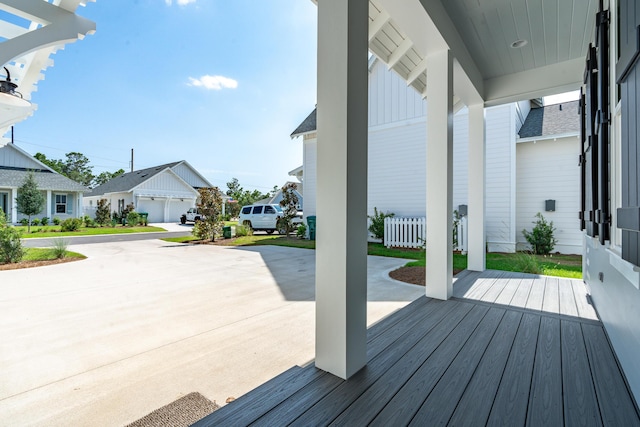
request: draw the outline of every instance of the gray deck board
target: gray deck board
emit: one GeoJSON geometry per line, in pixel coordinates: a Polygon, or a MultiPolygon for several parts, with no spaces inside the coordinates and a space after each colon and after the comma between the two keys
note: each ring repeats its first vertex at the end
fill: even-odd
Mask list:
{"type": "Polygon", "coordinates": [[[368,365],[346,382],[312,366],[292,368],[200,421],[195,426],[232,425],[350,426],[355,425],[504,425],[571,425],[640,426],[640,415],[606,335],[586,295],[586,289],[580,281],[539,276],[488,271],[462,273],[456,280],[453,300],[439,301],[422,297],[374,325],[368,331],[368,365]]]}
{"type": "Polygon", "coordinates": [[[591,375],[587,375],[590,371],[588,358],[584,344],[580,323],[576,322],[563,320],[561,324],[562,344],[562,375],[565,423],[570,426],[579,425],[600,426],[602,423],[598,409],[598,404],[591,375]]]}
{"type": "Polygon", "coordinates": [[[536,426],[546,425],[553,426],[563,425],[563,418],[562,387],[561,374],[560,323],[561,320],[549,317],[542,317],[539,331],[529,403],[527,425],[536,426]]]}
{"type": "Polygon", "coordinates": [[[522,313],[511,311],[506,313],[499,327],[470,382],[459,401],[451,418],[448,423],[456,426],[473,425],[484,425],[488,418],[504,372],[522,317],[522,313]],[[472,418],[468,416],[474,414],[472,418]]]}

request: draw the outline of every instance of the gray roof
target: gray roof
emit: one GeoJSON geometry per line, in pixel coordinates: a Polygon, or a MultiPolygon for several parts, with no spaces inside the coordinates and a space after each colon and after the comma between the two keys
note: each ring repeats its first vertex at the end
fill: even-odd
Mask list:
{"type": "Polygon", "coordinates": [[[110,180],[107,182],[94,188],[87,196],[96,196],[111,193],[128,192],[144,182],[168,168],[172,168],[181,162],[174,162],[140,170],[126,173],[110,180]]]}
{"type": "Polygon", "coordinates": [[[573,133],[579,133],[580,129],[579,101],[572,101],[559,104],[550,105],[540,108],[532,108],[519,132],[520,138],[527,138],[540,137],[573,133]]]}
{"type": "Polygon", "coordinates": [[[291,136],[292,138],[296,136],[310,132],[316,131],[317,127],[316,120],[316,109],[314,109],[300,125],[292,132],[291,136]]]}
{"type": "Polygon", "coordinates": [[[0,187],[18,187],[22,186],[29,173],[33,173],[36,182],[40,190],[64,191],[69,192],[89,192],[88,188],[60,174],[46,171],[32,172],[24,170],[6,169],[0,169],[0,187]]]}

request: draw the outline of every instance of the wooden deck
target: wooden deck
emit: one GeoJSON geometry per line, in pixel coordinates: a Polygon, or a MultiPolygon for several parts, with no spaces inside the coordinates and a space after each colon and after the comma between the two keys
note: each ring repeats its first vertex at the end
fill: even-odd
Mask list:
{"type": "Polygon", "coordinates": [[[448,301],[433,300],[423,297],[371,327],[368,332],[368,365],[347,382],[313,367],[294,367],[198,422],[195,426],[295,425],[357,425],[392,426],[401,425],[528,425],[571,426],[575,425],[640,426],[640,415],[602,326],[589,302],[583,283],[579,281],[493,271],[481,273],[461,272],[454,286],[454,298],[448,301]]]}

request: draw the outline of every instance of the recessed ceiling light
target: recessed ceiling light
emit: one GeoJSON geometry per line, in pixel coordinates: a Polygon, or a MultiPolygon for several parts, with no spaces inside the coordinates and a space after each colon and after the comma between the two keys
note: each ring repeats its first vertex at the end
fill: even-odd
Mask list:
{"type": "Polygon", "coordinates": [[[514,41],[511,45],[512,48],[520,48],[525,46],[528,42],[527,40],[519,39],[521,40],[514,41]]]}

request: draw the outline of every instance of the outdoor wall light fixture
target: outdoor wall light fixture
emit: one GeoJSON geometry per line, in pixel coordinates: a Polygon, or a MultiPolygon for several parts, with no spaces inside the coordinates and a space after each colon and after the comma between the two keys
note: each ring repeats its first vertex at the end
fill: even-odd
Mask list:
{"type": "Polygon", "coordinates": [[[555,203],[556,201],[552,199],[548,199],[550,200],[545,200],[545,211],[548,212],[554,212],[555,210],[555,203]]]}
{"type": "Polygon", "coordinates": [[[22,98],[22,94],[20,92],[16,92],[17,84],[13,83],[11,79],[9,70],[5,67],[3,67],[6,73],[6,80],[0,80],[0,104],[2,104],[11,107],[30,107],[30,102],[22,98]]]}
{"type": "Polygon", "coordinates": [[[156,199],[153,197],[151,197],[151,200],[153,201],[156,199]]]}

